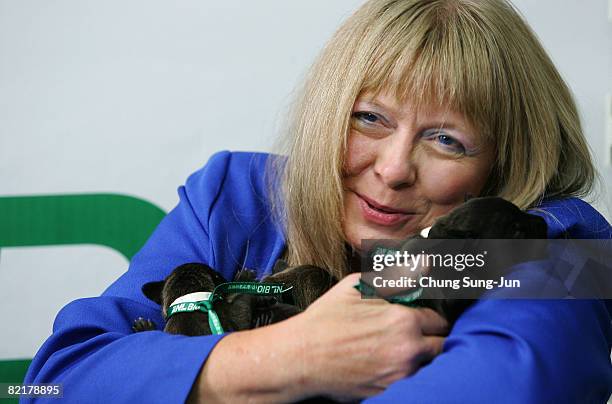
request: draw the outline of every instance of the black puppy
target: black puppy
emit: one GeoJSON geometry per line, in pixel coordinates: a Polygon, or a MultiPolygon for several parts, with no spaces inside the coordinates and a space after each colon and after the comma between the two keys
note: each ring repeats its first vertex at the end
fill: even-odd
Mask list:
{"type": "MultiPolygon", "coordinates": [[[[448,214],[438,219],[426,235],[426,239],[475,239],[462,247],[464,253],[478,250],[479,240],[528,239],[547,239],[547,225],[543,218],[524,212],[510,202],[498,197],[482,197],[471,199],[448,214]]],[[[545,252],[541,243],[530,242],[529,251],[524,250],[517,254],[511,254],[506,249],[508,245],[497,242],[484,242],[488,247],[489,257],[495,257],[494,261],[487,264],[485,275],[490,279],[495,279],[504,274],[510,267],[523,261],[541,259],[545,252]]],[[[459,290],[435,288],[427,288],[417,304],[421,306],[432,308],[443,316],[452,324],[475,300],[473,299],[457,298],[463,293],[459,290]]],[[[418,235],[404,244],[403,249],[419,251],[418,246],[410,244],[424,236],[418,235]]],[[[454,271],[444,272],[444,279],[461,278],[461,272],[454,271]]],[[[446,242],[440,247],[449,253],[458,243],[446,242]]]]}
{"type": "MultiPolygon", "coordinates": [[[[293,305],[280,303],[275,296],[263,296],[239,293],[226,294],[213,301],[213,308],[219,318],[224,331],[235,331],[255,328],[280,321],[298,313],[300,310],[293,305]]],[[[179,298],[183,296],[198,292],[213,292],[216,286],[227,282],[225,278],[208,266],[200,263],[188,263],[178,267],[163,281],[153,282],[145,284],[142,289],[145,296],[162,306],[162,313],[166,319],[169,306],[179,298]]],[[[177,313],[168,318],[164,330],[169,333],[192,336],[212,334],[207,313],[200,311],[177,313]]],[[[255,282],[255,275],[253,271],[247,270],[241,270],[233,281],[244,282],[255,282]]],[[[146,320],[137,319],[134,325],[135,331],[143,331],[155,329],[154,325],[148,324],[146,320]]]]}
{"type": "MultiPolygon", "coordinates": [[[[306,307],[308,302],[312,301],[331,287],[331,277],[324,270],[311,266],[298,266],[264,279],[263,283],[285,283],[298,288],[287,298],[296,305],[279,302],[275,296],[262,296],[238,293],[230,294],[214,301],[213,307],[218,316],[224,331],[235,331],[256,328],[281,321],[298,313],[306,307]]],[[[162,306],[162,311],[165,318],[170,305],[182,296],[199,292],[212,292],[216,286],[227,282],[223,277],[207,265],[195,263],[180,265],[163,281],[147,283],[143,287],[144,295],[162,306]]],[[[190,336],[207,335],[211,334],[208,313],[196,311],[173,314],[168,318],[164,330],[165,332],[190,336]]],[[[151,321],[140,318],[134,321],[133,328],[135,332],[153,330],[155,326],[151,321]]],[[[240,282],[255,282],[255,272],[248,270],[241,270],[233,281],[240,282]]],[[[336,403],[336,401],[326,397],[319,396],[300,401],[301,404],[320,403],[336,403]]]]}
{"type": "Polygon", "coordinates": [[[481,197],[471,199],[456,208],[446,215],[438,219],[429,231],[428,238],[445,239],[536,239],[547,238],[547,224],[541,217],[529,214],[521,210],[515,204],[498,197],[481,197]]]}

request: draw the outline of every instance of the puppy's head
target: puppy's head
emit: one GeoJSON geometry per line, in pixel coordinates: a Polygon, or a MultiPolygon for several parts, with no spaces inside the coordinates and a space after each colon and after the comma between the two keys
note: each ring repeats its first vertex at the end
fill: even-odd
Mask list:
{"type": "Polygon", "coordinates": [[[188,263],[175,268],[173,271],[164,281],[152,282],[145,284],[142,289],[144,295],[162,306],[164,313],[170,304],[179,297],[196,292],[212,292],[217,285],[226,282],[225,278],[208,266],[200,263],[188,263]]]}
{"type": "Polygon", "coordinates": [[[492,239],[542,239],[547,237],[547,224],[541,217],[525,213],[512,203],[498,197],[482,197],[471,199],[453,210],[448,214],[438,219],[432,227],[429,233],[428,238],[445,238],[449,239],[456,238],[492,239]]]}
{"type": "MultiPolygon", "coordinates": [[[[144,295],[162,306],[162,310],[164,317],[170,305],[179,297],[196,292],[211,292],[220,284],[227,282],[225,278],[205,264],[195,263],[189,263],[178,267],[163,281],[153,282],[145,284],[142,289],[144,295]]],[[[254,296],[243,294],[228,294],[213,302],[213,307],[218,316],[225,331],[232,331],[250,328],[253,316],[253,304],[254,296]]],[[[168,319],[164,331],[175,334],[194,335],[204,335],[211,334],[207,313],[197,312],[177,313],[168,319]]],[[[237,280],[242,281],[254,281],[254,274],[249,271],[241,271],[237,280]]]]}

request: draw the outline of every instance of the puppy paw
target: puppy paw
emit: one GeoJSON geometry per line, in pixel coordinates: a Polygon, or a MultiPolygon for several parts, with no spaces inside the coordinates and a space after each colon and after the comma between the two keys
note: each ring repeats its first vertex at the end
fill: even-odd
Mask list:
{"type": "Polygon", "coordinates": [[[132,330],[135,332],[149,331],[156,330],[157,328],[154,322],[149,319],[145,319],[141,317],[135,319],[132,326],[132,330]]]}

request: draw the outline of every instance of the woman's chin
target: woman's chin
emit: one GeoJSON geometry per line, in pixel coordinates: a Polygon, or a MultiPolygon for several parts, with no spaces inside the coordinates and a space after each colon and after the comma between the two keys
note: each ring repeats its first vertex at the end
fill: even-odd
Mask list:
{"type": "Polygon", "coordinates": [[[361,226],[356,226],[352,229],[349,227],[345,228],[345,233],[347,236],[347,242],[360,251],[362,249],[361,244],[363,240],[403,240],[419,233],[420,229],[416,227],[408,227],[397,230],[376,229],[366,225],[359,225],[361,226]]]}

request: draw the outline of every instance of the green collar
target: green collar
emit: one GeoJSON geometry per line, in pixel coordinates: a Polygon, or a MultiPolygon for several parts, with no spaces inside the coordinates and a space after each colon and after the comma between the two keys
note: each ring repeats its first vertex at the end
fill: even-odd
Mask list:
{"type": "Polygon", "coordinates": [[[173,301],[169,306],[166,313],[166,320],[177,313],[194,312],[198,312],[208,313],[209,323],[210,328],[213,335],[218,335],[223,333],[224,331],[218,316],[213,307],[214,302],[222,299],[224,294],[239,293],[258,295],[279,295],[291,289],[293,287],[284,288],[284,284],[276,283],[244,282],[228,282],[220,284],[211,292],[197,292],[188,294],[180,297],[173,301]]]}
{"type": "MultiPolygon", "coordinates": [[[[423,292],[423,288],[418,288],[405,294],[392,296],[384,299],[391,303],[395,303],[400,304],[407,306],[413,307],[419,305],[417,301],[423,292]]],[[[363,296],[370,297],[378,297],[374,288],[366,283],[360,279],[358,284],[354,286],[363,296]]]]}

